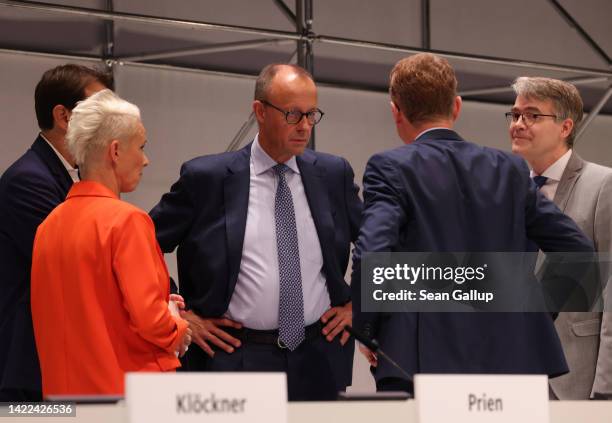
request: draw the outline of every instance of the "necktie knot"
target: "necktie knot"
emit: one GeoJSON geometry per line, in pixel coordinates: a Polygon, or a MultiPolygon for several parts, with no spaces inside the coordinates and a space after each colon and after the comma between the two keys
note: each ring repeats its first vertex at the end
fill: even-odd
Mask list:
{"type": "Polygon", "coordinates": [[[537,175],[532,178],[538,189],[545,185],[548,179],[547,177],[539,175],[537,175]]]}
{"type": "Polygon", "coordinates": [[[276,174],[280,177],[284,176],[285,174],[290,168],[284,164],[281,163],[276,165],[273,168],[276,174]]]}

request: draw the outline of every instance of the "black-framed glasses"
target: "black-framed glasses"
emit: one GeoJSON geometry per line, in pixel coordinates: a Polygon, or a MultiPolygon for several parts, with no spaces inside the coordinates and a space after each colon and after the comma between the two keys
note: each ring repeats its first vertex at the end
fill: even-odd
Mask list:
{"type": "Polygon", "coordinates": [[[271,107],[284,114],[286,122],[289,124],[298,124],[305,115],[310,125],[315,125],[320,122],[324,114],[320,109],[314,109],[307,112],[302,112],[298,109],[294,109],[286,111],[272,104],[265,100],[260,100],[263,104],[271,107]]]}
{"type": "Polygon", "coordinates": [[[512,112],[506,112],[505,115],[509,125],[510,124],[518,122],[519,118],[522,117],[523,123],[527,126],[532,126],[536,122],[542,117],[551,117],[555,119],[559,119],[557,115],[525,112],[510,111],[512,112]]]}

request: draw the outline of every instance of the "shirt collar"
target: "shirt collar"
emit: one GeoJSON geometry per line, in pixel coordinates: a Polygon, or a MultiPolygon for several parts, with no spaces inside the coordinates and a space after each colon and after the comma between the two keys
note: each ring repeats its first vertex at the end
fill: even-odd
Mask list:
{"type": "MultiPolygon", "coordinates": [[[[251,161],[253,164],[254,170],[256,175],[259,175],[267,171],[277,165],[278,163],[269,156],[263,149],[259,143],[258,134],[256,134],[254,141],[251,147],[251,161]]],[[[300,173],[295,156],[292,156],[289,160],[284,163],[287,166],[295,173],[299,174],[300,173]]]]}
{"type": "Polygon", "coordinates": [[[114,192],[104,185],[98,182],[90,180],[85,180],[73,184],[67,196],[67,198],[86,196],[107,197],[117,199],[119,198],[114,192]]]}
{"type": "Polygon", "coordinates": [[[73,181],[73,182],[77,182],[79,180],[78,175],[78,170],[70,165],[67,161],[62,155],[45,136],[41,133],[40,132],[40,137],[46,141],[48,145],[49,145],[60,160],[63,165],[67,171],[73,181]],[[76,175],[76,180],[75,178],[76,175]]]}
{"type": "Polygon", "coordinates": [[[433,127],[425,130],[418,134],[414,139],[416,140],[424,134],[431,131],[436,130],[442,129],[449,130],[449,128],[445,127],[433,127]]]}
{"type": "MultiPolygon", "coordinates": [[[[560,181],[564,171],[566,167],[572,153],[572,149],[570,149],[550,166],[540,175],[550,179],[548,180],[560,181]]],[[[535,176],[535,173],[531,169],[531,177],[535,176]]]]}

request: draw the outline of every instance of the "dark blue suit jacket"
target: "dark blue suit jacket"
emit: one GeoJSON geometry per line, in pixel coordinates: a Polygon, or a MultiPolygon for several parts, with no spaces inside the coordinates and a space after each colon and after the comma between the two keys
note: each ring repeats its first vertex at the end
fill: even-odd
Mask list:
{"type": "Polygon", "coordinates": [[[40,373],[31,320],[30,303],[30,276],[33,242],[37,227],[58,204],[62,202],[73,182],[60,160],[45,140],[39,136],[28,151],[7,169],[0,180],[0,268],[2,272],[0,276],[0,360],[0,390],[11,389],[41,392],[40,373]]]}
{"type": "MultiPolygon", "coordinates": [[[[364,176],[364,204],[363,223],[354,257],[353,289],[354,321],[357,327],[371,331],[389,355],[396,358],[410,373],[538,373],[556,375],[567,372],[567,365],[550,316],[544,313],[406,313],[373,314],[360,313],[360,259],[362,252],[392,251],[473,252],[525,252],[530,239],[544,252],[592,251],[593,246],[572,221],[541,195],[530,178],[528,169],[523,160],[511,154],[464,141],[453,130],[437,129],[424,134],[411,144],[375,155],[369,160],[364,176]]],[[[376,378],[401,376],[380,360],[376,378]]]]}
{"type": "MultiPolygon", "coordinates": [[[[249,195],[251,143],[239,151],[200,157],[187,162],[182,166],[180,178],[150,213],[156,227],[158,241],[164,252],[172,252],[178,245],[178,267],[180,290],[188,306],[201,316],[217,317],[226,312],[233,293],[240,267],[247,215],[249,195]]],[[[351,242],[355,241],[358,233],[362,207],[352,169],[345,159],[331,155],[307,150],[300,156],[296,157],[310,209],[321,245],[324,262],[323,268],[332,305],[336,306],[344,304],[350,300],[350,289],[344,279],[349,257],[351,242]]]]}

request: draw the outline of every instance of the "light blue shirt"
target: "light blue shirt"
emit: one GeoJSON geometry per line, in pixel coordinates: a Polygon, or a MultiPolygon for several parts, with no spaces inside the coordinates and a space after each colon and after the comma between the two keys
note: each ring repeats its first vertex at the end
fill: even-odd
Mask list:
{"type": "MultiPolygon", "coordinates": [[[[277,164],[261,147],[256,136],[251,148],[249,200],[242,256],[237,282],[226,315],[230,318],[241,323],[248,328],[261,330],[278,329],[279,294],[279,272],[274,214],[275,198],[278,180],[273,168],[277,164]]],[[[285,175],[293,200],[296,220],[304,302],[305,325],[314,324],[330,306],[330,299],[323,270],[323,258],[319,240],[295,157],[284,163],[291,169],[285,175]]]]}

